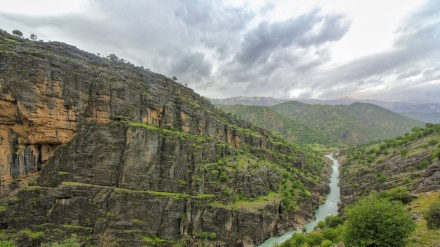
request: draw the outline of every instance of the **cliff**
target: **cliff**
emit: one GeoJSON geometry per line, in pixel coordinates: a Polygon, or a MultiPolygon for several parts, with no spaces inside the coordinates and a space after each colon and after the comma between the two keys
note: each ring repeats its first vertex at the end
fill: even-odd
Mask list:
{"type": "Polygon", "coordinates": [[[35,246],[41,243],[62,240],[74,232],[86,245],[95,246],[193,245],[202,243],[213,246],[244,246],[259,243],[274,234],[283,232],[312,217],[313,210],[328,190],[327,181],[329,169],[319,154],[302,150],[264,130],[230,116],[212,106],[209,101],[167,77],[133,65],[105,59],[59,42],[32,42],[0,32],[0,143],[1,211],[0,238],[14,240],[21,246],[35,246]]]}

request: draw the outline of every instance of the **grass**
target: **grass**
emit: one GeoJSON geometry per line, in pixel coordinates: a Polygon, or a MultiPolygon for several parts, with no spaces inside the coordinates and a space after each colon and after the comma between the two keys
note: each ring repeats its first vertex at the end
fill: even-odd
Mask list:
{"type": "Polygon", "coordinates": [[[43,231],[32,232],[34,231],[27,229],[23,230],[20,231],[20,232],[25,234],[31,237],[32,238],[36,238],[41,236],[45,234],[44,233],[43,231]]]}
{"type": "Polygon", "coordinates": [[[434,192],[430,192],[419,194],[419,197],[415,200],[409,205],[407,207],[414,215],[418,215],[419,217],[417,221],[417,227],[415,232],[413,238],[418,239],[415,242],[411,241],[408,246],[412,247],[433,246],[437,246],[440,242],[440,229],[432,230],[427,228],[426,220],[423,219],[423,214],[429,207],[432,203],[438,201],[440,197],[440,191],[436,191],[434,192]]]}
{"type": "Polygon", "coordinates": [[[250,201],[248,200],[239,200],[231,204],[226,205],[221,203],[217,201],[210,203],[210,206],[215,207],[224,208],[229,210],[233,210],[244,209],[251,211],[256,211],[263,208],[263,207],[269,203],[273,202],[276,200],[281,198],[278,193],[272,192],[265,196],[259,196],[258,199],[250,201]]]}
{"type": "Polygon", "coordinates": [[[8,206],[6,205],[0,205],[0,212],[5,212],[7,210],[8,206]]]}

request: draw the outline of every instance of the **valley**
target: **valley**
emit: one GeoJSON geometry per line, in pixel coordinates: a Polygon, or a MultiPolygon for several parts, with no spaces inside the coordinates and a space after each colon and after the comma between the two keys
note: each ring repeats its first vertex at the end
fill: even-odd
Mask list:
{"type": "Polygon", "coordinates": [[[343,227],[346,210],[373,193],[384,200],[404,202],[416,225],[407,246],[433,246],[439,243],[439,229],[428,229],[424,216],[431,205],[438,201],[440,182],[440,125],[412,119],[371,103],[329,104],[312,104],[254,97],[244,105],[213,105],[209,100],[171,78],[121,60],[114,60],[86,52],[65,43],[30,40],[0,32],[0,245],[15,246],[53,246],[70,238],[84,246],[260,246],[272,246],[275,242],[287,247],[296,240],[292,230],[305,228],[309,234],[301,237],[321,240],[310,246],[335,246],[343,242],[343,227]],[[334,233],[331,239],[323,237],[330,232],[334,233]],[[331,151],[336,154],[323,156],[331,151]]]}

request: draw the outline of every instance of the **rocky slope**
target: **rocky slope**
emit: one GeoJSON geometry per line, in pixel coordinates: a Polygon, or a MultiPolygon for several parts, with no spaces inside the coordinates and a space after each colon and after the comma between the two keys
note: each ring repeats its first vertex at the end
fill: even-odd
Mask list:
{"type": "Polygon", "coordinates": [[[440,153],[440,125],[427,124],[425,128],[414,128],[412,133],[410,133],[372,145],[357,146],[343,152],[340,158],[342,162],[340,186],[342,199],[343,204],[348,204],[354,201],[357,196],[366,195],[372,190],[381,191],[401,186],[405,187],[414,194],[424,192],[440,190],[440,163],[438,158],[440,153]]]}
{"type": "Polygon", "coordinates": [[[36,246],[40,243],[60,240],[74,233],[88,246],[135,246],[154,245],[163,246],[204,244],[214,246],[242,246],[256,244],[274,234],[283,232],[311,217],[314,209],[328,189],[326,185],[329,169],[319,154],[301,150],[281,139],[275,138],[268,132],[225,114],[188,88],[181,85],[166,77],[132,65],[101,58],[60,42],[33,42],[12,36],[2,31],[0,35],[0,173],[1,180],[0,239],[13,239],[21,246],[36,246]]]}

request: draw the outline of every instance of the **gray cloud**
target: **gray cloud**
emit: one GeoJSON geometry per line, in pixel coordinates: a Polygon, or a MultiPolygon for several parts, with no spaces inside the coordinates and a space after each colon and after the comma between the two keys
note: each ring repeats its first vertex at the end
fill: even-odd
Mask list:
{"type": "Polygon", "coordinates": [[[416,98],[424,98],[439,102],[440,74],[440,1],[426,1],[424,6],[405,19],[396,31],[393,47],[385,51],[357,58],[343,64],[332,64],[332,45],[342,39],[350,31],[351,23],[342,13],[328,13],[316,8],[304,13],[292,13],[296,16],[277,22],[261,16],[275,10],[274,2],[269,2],[257,10],[253,10],[248,6],[233,8],[220,1],[173,0],[163,1],[142,1],[128,0],[124,1],[90,0],[88,11],[80,14],[48,15],[19,15],[0,11],[0,20],[8,31],[20,27],[27,37],[31,32],[46,40],[57,40],[71,44],[88,51],[105,55],[113,53],[138,65],[169,76],[177,76],[180,83],[187,83],[198,92],[211,97],[227,97],[239,95],[289,97],[311,97],[334,98],[348,96],[363,98],[380,98],[392,100],[416,98]]]}
{"type": "Polygon", "coordinates": [[[349,28],[349,22],[341,15],[331,15],[325,16],[321,15],[317,9],[300,16],[296,18],[281,22],[270,23],[266,21],[259,24],[258,27],[252,30],[245,35],[243,43],[241,45],[241,49],[236,56],[236,60],[240,63],[249,65],[258,62],[266,62],[269,56],[276,50],[293,46],[307,47],[337,40],[343,37],[349,28]]]}

